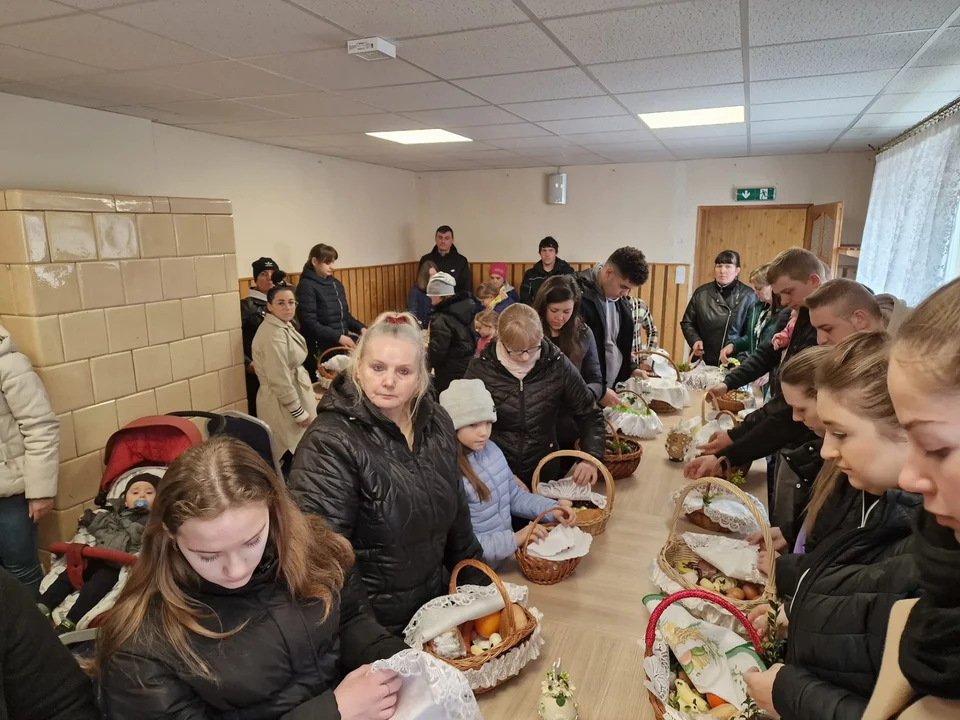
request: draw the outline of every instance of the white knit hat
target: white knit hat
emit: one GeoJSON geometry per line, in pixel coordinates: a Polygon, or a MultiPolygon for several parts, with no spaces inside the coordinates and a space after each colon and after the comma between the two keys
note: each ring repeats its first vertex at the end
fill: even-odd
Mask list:
{"type": "Polygon", "coordinates": [[[453,420],[455,430],[481,422],[496,422],[497,417],[493,399],[481,379],[463,379],[452,381],[448,388],[440,394],[439,399],[441,406],[446,410],[453,420]]]}
{"type": "Polygon", "coordinates": [[[445,297],[454,295],[456,282],[453,276],[444,272],[438,272],[432,276],[428,282],[426,293],[428,297],[445,297]]]}

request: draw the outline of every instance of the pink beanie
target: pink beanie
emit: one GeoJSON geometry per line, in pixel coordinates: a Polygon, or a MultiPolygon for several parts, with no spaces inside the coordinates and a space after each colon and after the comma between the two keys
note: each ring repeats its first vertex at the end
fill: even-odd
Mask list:
{"type": "Polygon", "coordinates": [[[507,280],[507,267],[506,263],[493,263],[490,268],[490,275],[497,275],[507,280]]]}

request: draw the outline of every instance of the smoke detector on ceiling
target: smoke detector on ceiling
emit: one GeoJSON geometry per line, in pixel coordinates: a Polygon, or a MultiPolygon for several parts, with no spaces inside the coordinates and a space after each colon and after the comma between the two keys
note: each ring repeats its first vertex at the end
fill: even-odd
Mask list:
{"type": "Polygon", "coordinates": [[[368,61],[396,58],[396,46],[383,38],[377,37],[371,38],[352,40],[348,41],[347,46],[348,54],[356,56],[368,61]]]}

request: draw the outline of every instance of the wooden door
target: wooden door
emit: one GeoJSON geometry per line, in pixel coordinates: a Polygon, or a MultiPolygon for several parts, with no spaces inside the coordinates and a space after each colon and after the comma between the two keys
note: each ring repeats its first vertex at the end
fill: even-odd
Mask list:
{"type": "Polygon", "coordinates": [[[747,283],[751,271],[758,266],[767,263],[783,250],[804,245],[808,205],[783,205],[779,206],[742,206],[699,207],[698,212],[698,224],[694,288],[713,279],[714,258],[723,250],[736,250],[741,256],[741,281],[747,283]]]}
{"type": "Polygon", "coordinates": [[[804,247],[812,251],[830,270],[833,277],[837,277],[843,217],[843,201],[812,206],[807,209],[804,247]]]}

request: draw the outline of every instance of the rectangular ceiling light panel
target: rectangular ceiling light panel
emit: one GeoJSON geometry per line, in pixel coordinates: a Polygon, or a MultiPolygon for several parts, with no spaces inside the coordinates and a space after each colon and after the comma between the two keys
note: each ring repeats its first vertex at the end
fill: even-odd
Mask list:
{"type": "Polygon", "coordinates": [[[365,133],[370,136],[402,144],[454,143],[459,142],[472,142],[472,139],[440,129],[424,129],[418,130],[379,132],[365,133]]]}
{"type": "Polygon", "coordinates": [[[744,106],[729,106],[727,107],[707,108],[694,110],[642,113],[638,116],[652,129],[728,124],[744,122],[744,106]]]}

